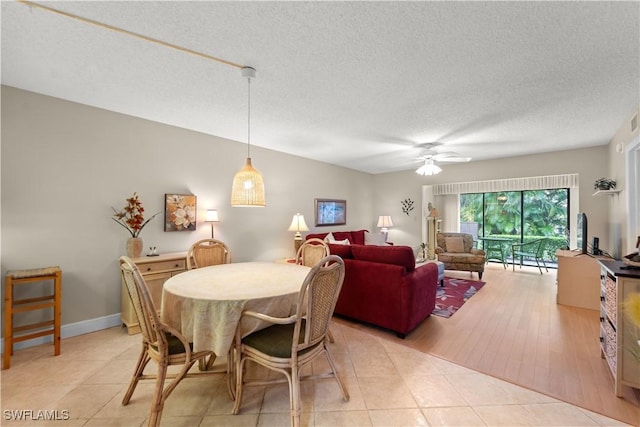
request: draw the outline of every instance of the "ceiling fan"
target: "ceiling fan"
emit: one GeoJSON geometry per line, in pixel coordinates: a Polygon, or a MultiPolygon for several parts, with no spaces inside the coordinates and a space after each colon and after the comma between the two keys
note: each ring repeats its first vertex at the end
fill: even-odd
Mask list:
{"type": "Polygon", "coordinates": [[[442,170],[435,162],[467,162],[471,160],[471,157],[462,157],[457,153],[448,151],[446,152],[441,152],[437,149],[442,143],[426,143],[419,146],[422,148],[427,149],[417,159],[424,162],[424,164],[416,170],[416,173],[428,176],[440,173],[442,170]]]}

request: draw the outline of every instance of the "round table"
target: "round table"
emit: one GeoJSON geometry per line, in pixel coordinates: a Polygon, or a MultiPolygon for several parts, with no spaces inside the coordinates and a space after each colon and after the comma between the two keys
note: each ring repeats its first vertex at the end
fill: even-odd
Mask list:
{"type": "Polygon", "coordinates": [[[235,336],[236,328],[240,326],[243,336],[262,328],[268,324],[252,319],[244,318],[239,326],[240,316],[244,310],[250,310],[276,317],[286,317],[294,313],[300,288],[311,268],[299,265],[263,262],[249,262],[217,265],[187,271],[172,277],[165,282],[162,293],[161,314],[162,320],[179,331],[194,344],[194,351],[211,350],[217,355],[227,354],[235,336]]]}

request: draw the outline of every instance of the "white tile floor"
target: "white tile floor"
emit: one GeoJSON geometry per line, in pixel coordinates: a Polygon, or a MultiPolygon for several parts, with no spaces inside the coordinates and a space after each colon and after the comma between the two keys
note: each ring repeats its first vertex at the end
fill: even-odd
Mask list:
{"type": "MultiPolygon", "coordinates": [[[[304,382],[302,387],[303,425],[312,426],[619,426],[625,424],[448,362],[341,324],[332,324],[335,341],[330,347],[340,373],[345,379],[352,399],[344,403],[335,380],[327,379],[304,382]]],[[[12,358],[12,367],[0,374],[1,390],[2,426],[114,426],[129,427],[146,425],[154,381],[145,381],[139,385],[129,405],[123,407],[120,403],[136,362],[140,346],[140,336],[129,336],[119,327],[89,334],[62,340],[62,355],[53,358],[51,345],[39,346],[17,351],[12,358]],[[12,412],[21,410],[46,411],[64,417],[63,409],[68,411],[69,419],[54,421],[13,419],[12,412]]],[[[285,426],[289,424],[287,384],[247,388],[240,415],[231,415],[232,402],[227,394],[225,380],[221,377],[186,378],[167,400],[162,417],[162,426],[285,426]]],[[[313,367],[314,373],[329,369],[325,361],[319,361],[313,367]]]]}

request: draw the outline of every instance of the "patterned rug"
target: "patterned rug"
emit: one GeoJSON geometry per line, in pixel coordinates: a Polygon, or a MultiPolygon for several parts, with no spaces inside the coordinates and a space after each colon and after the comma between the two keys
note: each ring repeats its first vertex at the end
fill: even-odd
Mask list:
{"type": "Polygon", "coordinates": [[[444,287],[437,286],[436,305],[432,314],[447,318],[451,317],[465,302],[479,291],[486,282],[455,278],[450,278],[444,277],[444,287]]]}

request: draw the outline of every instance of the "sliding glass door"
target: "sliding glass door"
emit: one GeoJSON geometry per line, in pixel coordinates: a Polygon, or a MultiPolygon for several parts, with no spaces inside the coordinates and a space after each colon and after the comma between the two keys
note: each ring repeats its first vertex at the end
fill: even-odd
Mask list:
{"type": "MultiPolygon", "coordinates": [[[[474,235],[474,240],[478,240],[478,246],[498,252],[504,250],[503,258],[510,257],[510,242],[524,243],[539,239],[545,238],[543,254],[546,263],[556,264],[555,250],[567,244],[569,217],[569,189],[551,189],[549,190],[537,190],[460,194],[460,231],[474,235]],[[492,243],[493,247],[487,246],[492,243]]],[[[497,254],[489,254],[491,259],[496,259],[497,254]]]]}

